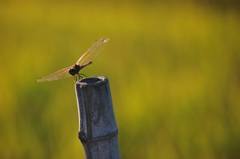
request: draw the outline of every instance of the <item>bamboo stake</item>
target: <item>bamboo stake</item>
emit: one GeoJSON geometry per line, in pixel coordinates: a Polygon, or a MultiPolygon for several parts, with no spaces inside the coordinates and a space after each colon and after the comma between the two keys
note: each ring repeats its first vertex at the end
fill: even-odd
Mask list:
{"type": "Polygon", "coordinates": [[[79,123],[79,131],[78,136],[83,146],[85,151],[85,155],[86,159],[120,159],[120,154],[118,146],[118,130],[115,119],[114,114],[112,103],[111,95],[108,80],[106,77],[100,77],[99,76],[95,77],[82,79],[81,81],[76,82],[75,87],[78,105],[79,123]]]}

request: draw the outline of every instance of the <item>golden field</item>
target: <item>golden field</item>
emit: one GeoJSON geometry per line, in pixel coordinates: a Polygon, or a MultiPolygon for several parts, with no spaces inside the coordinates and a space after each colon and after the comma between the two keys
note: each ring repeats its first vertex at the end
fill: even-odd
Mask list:
{"type": "Polygon", "coordinates": [[[101,37],[110,39],[102,53],[88,66],[81,71],[89,77],[94,76],[106,76],[110,82],[115,115],[119,130],[119,145],[122,159],[221,159],[240,158],[240,18],[239,9],[233,6],[223,8],[215,5],[195,3],[194,1],[185,1],[181,3],[172,2],[140,1],[106,1],[102,2],[88,1],[1,1],[0,6],[0,69],[1,73],[0,84],[0,158],[13,159],[47,159],[84,158],[84,152],[81,144],[77,137],[78,129],[78,121],[77,106],[73,78],[69,78],[51,82],[36,83],[38,78],[68,66],[73,65],[95,40],[101,37]]]}

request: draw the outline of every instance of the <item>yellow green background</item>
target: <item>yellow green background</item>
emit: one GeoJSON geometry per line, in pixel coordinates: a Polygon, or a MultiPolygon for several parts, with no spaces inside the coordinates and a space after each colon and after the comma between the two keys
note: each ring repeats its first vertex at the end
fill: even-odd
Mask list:
{"type": "Polygon", "coordinates": [[[137,1],[95,1],[91,0],[73,1],[27,1],[1,0],[0,5],[0,107],[0,159],[73,159],[84,158],[84,151],[80,142],[77,137],[78,129],[78,121],[77,106],[73,78],[62,79],[58,81],[37,83],[38,78],[73,64],[91,45],[95,40],[101,37],[110,39],[102,53],[88,66],[81,71],[89,77],[94,76],[105,76],[109,79],[114,107],[115,115],[119,130],[119,145],[122,159],[234,159],[240,158],[240,24],[239,3],[233,0],[229,1],[200,1],[196,0],[174,1],[149,1],[145,0],[137,1]]]}

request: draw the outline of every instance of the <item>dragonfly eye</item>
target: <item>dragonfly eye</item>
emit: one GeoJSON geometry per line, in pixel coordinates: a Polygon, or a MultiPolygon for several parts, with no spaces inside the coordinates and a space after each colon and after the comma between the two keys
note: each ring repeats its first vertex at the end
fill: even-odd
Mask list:
{"type": "Polygon", "coordinates": [[[72,69],[70,69],[68,70],[69,74],[73,76],[77,74],[78,73],[76,69],[74,68],[72,69]]]}

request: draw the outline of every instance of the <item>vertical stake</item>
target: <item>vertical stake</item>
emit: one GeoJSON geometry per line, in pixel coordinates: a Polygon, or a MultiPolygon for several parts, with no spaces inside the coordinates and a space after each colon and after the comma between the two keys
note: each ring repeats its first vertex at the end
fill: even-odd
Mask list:
{"type": "Polygon", "coordinates": [[[107,77],[101,77],[97,76],[90,78],[86,78],[76,82],[75,87],[78,105],[79,123],[79,129],[78,136],[84,148],[86,159],[120,159],[120,154],[118,146],[118,130],[115,119],[112,102],[109,84],[107,77]]]}

